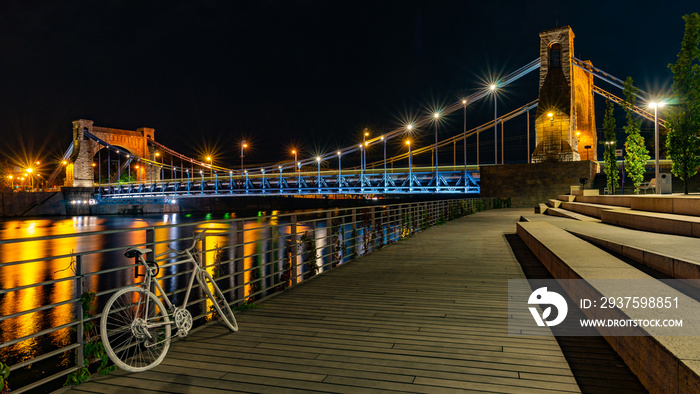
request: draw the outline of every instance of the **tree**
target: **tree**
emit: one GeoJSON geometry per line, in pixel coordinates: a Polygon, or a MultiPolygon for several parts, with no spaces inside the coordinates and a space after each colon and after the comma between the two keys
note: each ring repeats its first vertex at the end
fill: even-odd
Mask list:
{"type": "Polygon", "coordinates": [[[668,66],[674,74],[673,91],[674,106],[672,112],[668,117],[666,124],[668,130],[666,143],[669,157],[673,162],[672,173],[684,181],[684,193],[688,194],[688,179],[695,175],[700,164],[700,142],[698,135],[700,128],[700,66],[698,62],[700,55],[700,16],[696,13],[683,16],[686,24],[684,36],[676,63],[668,66]]]}
{"type": "Polygon", "coordinates": [[[650,159],[649,153],[645,146],[644,139],[640,133],[641,120],[638,119],[634,111],[632,111],[636,101],[638,89],[634,87],[632,78],[628,77],[624,84],[623,93],[625,97],[623,107],[626,113],[627,125],[623,128],[627,136],[625,146],[626,153],[625,156],[625,168],[629,177],[633,182],[635,189],[635,193],[639,193],[640,187],[643,181],[646,162],[650,159]]]}
{"type": "Polygon", "coordinates": [[[609,191],[613,194],[615,194],[615,190],[619,185],[620,175],[617,168],[616,152],[616,135],[615,131],[616,127],[616,121],[613,114],[614,108],[613,101],[607,100],[607,105],[604,117],[603,124],[604,140],[598,143],[605,144],[604,156],[606,180],[606,184],[609,191]]]}

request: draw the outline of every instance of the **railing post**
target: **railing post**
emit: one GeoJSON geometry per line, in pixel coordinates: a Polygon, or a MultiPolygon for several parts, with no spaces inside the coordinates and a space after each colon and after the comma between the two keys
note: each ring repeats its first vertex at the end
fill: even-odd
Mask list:
{"type": "MultiPolygon", "coordinates": [[[[314,243],[314,247],[318,256],[318,249],[316,246],[316,242],[318,239],[318,223],[315,219],[312,223],[312,231],[313,235],[311,238],[312,242],[314,243]]],[[[317,273],[321,273],[323,269],[322,267],[323,265],[323,258],[321,258],[321,267],[318,267],[318,259],[314,259],[313,264],[320,271],[317,273]]],[[[323,254],[323,247],[321,250],[321,257],[323,254]]]]}
{"type": "Polygon", "coordinates": [[[292,281],[292,286],[295,286],[298,282],[298,274],[299,276],[298,267],[299,251],[297,227],[297,215],[295,214],[290,217],[291,224],[290,233],[291,237],[290,241],[292,249],[291,264],[291,268],[290,266],[292,277],[290,278],[292,281]]]}
{"type": "Polygon", "coordinates": [[[84,312],[82,302],[82,298],[84,290],[83,285],[82,256],[77,254],[75,262],[75,268],[77,280],[76,283],[76,290],[78,301],[77,311],[79,323],[77,327],[77,340],[80,345],[77,349],[76,363],[78,368],[82,368],[84,365],[84,312]]]}
{"type": "Polygon", "coordinates": [[[155,260],[155,229],[153,228],[150,228],[146,229],[146,240],[147,248],[151,249],[151,252],[150,252],[146,254],[146,261],[147,261],[151,262],[155,260]]]}
{"type": "Polygon", "coordinates": [[[326,246],[323,250],[329,253],[322,253],[322,255],[326,254],[330,257],[329,259],[328,270],[332,269],[334,264],[335,250],[335,246],[333,236],[334,230],[333,232],[332,217],[331,212],[327,212],[326,215],[326,243],[325,241],[326,246]]]}
{"type": "Polygon", "coordinates": [[[235,222],[234,243],[234,274],[234,286],[236,287],[235,296],[237,301],[241,303],[245,301],[245,286],[244,263],[244,223],[242,219],[235,222]]]}
{"type": "MultiPolygon", "coordinates": [[[[374,243],[372,239],[373,233],[376,237],[376,234],[374,234],[375,226],[375,206],[372,206],[370,210],[370,215],[369,236],[369,244],[372,244],[372,251],[376,251],[377,249],[377,239],[374,239],[374,243]]],[[[370,251],[366,251],[367,254],[370,251]]]]}
{"type": "Polygon", "coordinates": [[[351,213],[351,222],[352,226],[351,237],[351,246],[354,250],[351,250],[351,255],[355,256],[355,258],[359,257],[359,252],[357,246],[358,243],[357,238],[360,235],[357,231],[357,210],[352,208],[351,213]]]}

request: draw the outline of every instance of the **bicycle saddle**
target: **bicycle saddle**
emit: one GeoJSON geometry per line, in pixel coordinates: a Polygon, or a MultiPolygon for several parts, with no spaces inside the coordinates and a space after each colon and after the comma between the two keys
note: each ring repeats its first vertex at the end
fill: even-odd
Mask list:
{"type": "Polygon", "coordinates": [[[127,249],[124,255],[128,258],[136,258],[144,254],[150,253],[153,250],[146,248],[130,248],[128,249],[127,249]]]}

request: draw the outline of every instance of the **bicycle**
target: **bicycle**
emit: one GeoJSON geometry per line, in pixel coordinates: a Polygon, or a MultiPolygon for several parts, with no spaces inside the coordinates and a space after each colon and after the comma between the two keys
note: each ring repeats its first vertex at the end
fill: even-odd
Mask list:
{"type": "Polygon", "coordinates": [[[100,332],[106,353],[116,366],[129,372],[142,372],[150,369],[161,363],[168,351],[170,344],[172,325],[177,329],[176,336],[185,337],[192,327],[192,315],[186,308],[195,278],[206,295],[212,302],[222,321],[234,332],[238,332],[238,324],[227,300],[209,273],[201,267],[193,252],[198,241],[204,238],[206,230],[194,236],[192,246],[181,251],[168,247],[168,251],[155,257],[171,253],[187,257],[177,263],[191,262],[192,271],[182,306],[176,307],[169,299],[156,278],[159,271],[158,263],[148,262],[143,257],[152,250],[145,248],[128,248],[124,255],[129,258],[134,258],[138,270],[139,264],[145,268],[144,280],[140,284],[117,291],[107,302],[104,308],[100,323],[100,332]],[[153,283],[167,305],[167,310],[155,293],[150,290],[153,283]]]}

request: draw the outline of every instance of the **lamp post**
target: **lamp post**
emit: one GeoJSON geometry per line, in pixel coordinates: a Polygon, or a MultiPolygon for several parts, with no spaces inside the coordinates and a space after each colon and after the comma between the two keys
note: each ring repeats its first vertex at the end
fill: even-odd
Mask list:
{"type": "Polygon", "coordinates": [[[342,152],[341,151],[337,151],[338,159],[339,163],[338,182],[338,191],[341,192],[342,192],[342,164],[341,160],[342,156],[342,152]]]}
{"type": "Polygon", "coordinates": [[[409,176],[408,180],[409,184],[409,192],[412,192],[412,166],[411,147],[411,143],[410,139],[406,140],[406,144],[408,147],[408,157],[409,161],[408,162],[409,172],[409,176]]]}
{"type": "Polygon", "coordinates": [[[10,179],[11,183],[11,189],[14,190],[14,179],[12,175],[9,175],[8,178],[10,179]]]}
{"type": "Polygon", "coordinates": [[[463,147],[464,153],[463,151],[464,161],[464,166],[465,182],[466,182],[467,164],[466,137],[467,139],[466,130],[466,114],[467,100],[463,98],[462,102],[463,106],[463,114],[464,118],[463,127],[463,147]]]}
{"type": "Polygon", "coordinates": [[[383,134],[381,137],[381,139],[384,143],[384,188],[385,194],[387,191],[387,166],[386,147],[386,140],[383,134]]]}
{"type": "Polygon", "coordinates": [[[246,140],[243,140],[241,144],[241,152],[240,156],[241,160],[241,171],[243,171],[243,163],[244,153],[244,149],[248,147],[246,140]]]}
{"type": "Polygon", "coordinates": [[[360,182],[360,186],[361,192],[364,192],[364,173],[363,158],[364,156],[363,149],[366,143],[367,142],[364,143],[359,145],[360,152],[361,156],[361,167],[360,182]]]}
{"type": "Polygon", "coordinates": [[[33,168],[29,168],[26,170],[27,174],[27,175],[30,180],[30,190],[33,190],[33,180],[32,176],[33,168]]]}
{"type": "Polygon", "coordinates": [[[321,191],[321,180],[320,167],[321,157],[319,156],[316,157],[317,165],[317,191],[320,195],[321,191]]]}
{"type": "Polygon", "coordinates": [[[655,138],[655,175],[656,181],[655,190],[656,194],[660,194],[659,169],[659,133],[658,112],[658,108],[662,107],[666,104],[661,101],[659,102],[653,102],[649,104],[649,107],[654,109],[655,138]]]}
{"type": "Polygon", "coordinates": [[[207,156],[205,160],[209,163],[210,169],[210,177],[213,177],[213,162],[211,157],[209,156],[207,156]]]}
{"type": "Polygon", "coordinates": [[[433,115],[435,126],[435,180],[435,184],[437,192],[440,188],[439,183],[439,172],[438,168],[439,164],[438,157],[438,121],[440,116],[440,112],[435,112],[433,115]]]}
{"type": "MultiPolygon", "coordinates": [[[[365,149],[361,158],[361,166],[365,167],[366,169],[366,159],[367,153],[365,149]]],[[[366,148],[367,145],[367,143],[366,139],[369,135],[367,128],[364,129],[363,138],[363,144],[366,148]]]]}
{"type": "Polygon", "coordinates": [[[497,85],[494,83],[489,86],[489,89],[493,92],[494,100],[494,150],[495,154],[494,161],[495,164],[498,164],[497,155],[497,97],[496,93],[497,85]]]}

